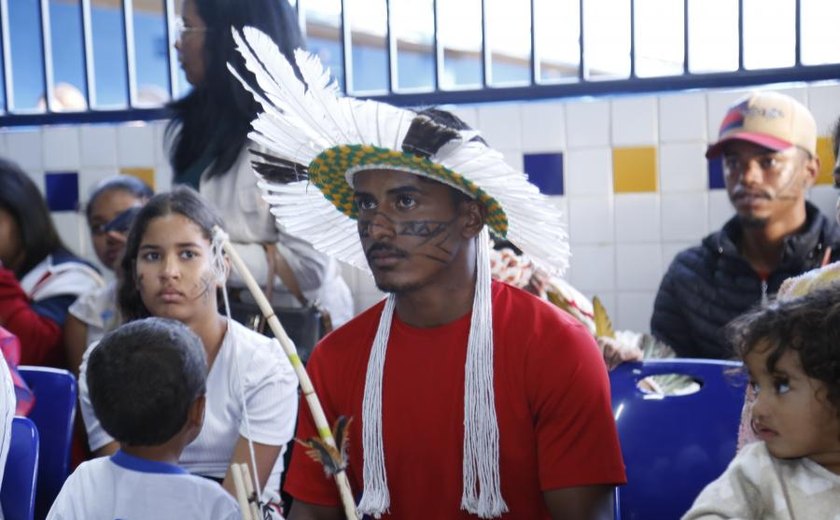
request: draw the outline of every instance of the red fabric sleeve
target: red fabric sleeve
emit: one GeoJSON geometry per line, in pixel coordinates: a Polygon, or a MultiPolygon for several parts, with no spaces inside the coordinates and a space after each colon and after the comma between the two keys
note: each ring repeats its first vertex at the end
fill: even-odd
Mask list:
{"type": "Polygon", "coordinates": [[[602,484],[622,484],[626,482],[624,465],[612,412],[609,381],[604,361],[590,333],[577,323],[562,327],[552,326],[548,335],[555,341],[543,341],[535,343],[527,361],[527,372],[532,375],[526,383],[534,411],[539,467],[539,481],[543,491],[560,488],[602,484]]]}
{"type": "Polygon", "coordinates": [[[64,358],[62,348],[62,329],[55,321],[39,314],[33,310],[28,297],[21,287],[13,272],[5,268],[0,268],[0,324],[18,337],[21,345],[20,365],[35,365],[62,366],[64,358]]]}

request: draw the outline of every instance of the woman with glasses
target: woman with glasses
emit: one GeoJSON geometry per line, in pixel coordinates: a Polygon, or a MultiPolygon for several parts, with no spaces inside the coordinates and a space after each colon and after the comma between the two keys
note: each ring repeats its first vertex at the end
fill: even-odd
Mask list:
{"type": "MultiPolygon", "coordinates": [[[[349,289],[342,279],[336,262],[318,253],[307,243],[279,231],[267,204],[262,200],[251,164],[253,151],[263,151],[261,147],[247,138],[250,124],[260,110],[258,104],[228,69],[228,64],[256,91],[261,92],[252,73],[247,70],[240,54],[236,51],[232,31],[251,25],[267,34],[287,57],[291,58],[295,49],[304,47],[296,13],[287,0],[184,0],[176,47],[180,64],[192,89],[186,96],[170,104],[172,119],[167,129],[167,142],[175,183],[191,185],[220,212],[227,233],[257,280],[267,288],[270,275],[272,302],[275,306],[294,307],[306,302],[317,301],[328,311],[335,327],[345,322],[353,315],[352,300],[349,289]],[[280,262],[288,266],[300,290],[289,290],[269,267],[280,262]]],[[[228,284],[236,289],[245,285],[234,272],[228,284]]]]}
{"type": "Polygon", "coordinates": [[[78,296],[104,285],[96,269],[70,251],[59,236],[44,198],[32,179],[14,163],[0,158],[0,325],[18,337],[21,345],[20,364],[50,366],[64,368],[66,364],[62,330],[68,314],[68,309],[78,296]]]}
{"type": "Polygon", "coordinates": [[[85,207],[86,220],[90,230],[94,252],[102,265],[115,273],[116,278],[104,287],[98,288],[79,297],[69,309],[69,314],[64,329],[68,366],[77,375],[82,356],[89,345],[120,324],[116,298],[117,279],[119,275],[119,265],[125,245],[127,232],[137,211],[154,195],[152,189],[140,179],[129,175],[117,175],[102,180],[94,188],[85,207]]]}

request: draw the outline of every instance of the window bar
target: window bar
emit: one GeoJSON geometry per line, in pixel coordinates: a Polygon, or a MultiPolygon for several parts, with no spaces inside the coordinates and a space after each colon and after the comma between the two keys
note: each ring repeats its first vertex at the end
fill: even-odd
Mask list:
{"type": "Polygon", "coordinates": [[[684,7],[683,18],[683,42],[684,46],[683,53],[683,74],[686,75],[690,74],[689,53],[689,0],[683,0],[684,7]]]}
{"type": "Polygon", "coordinates": [[[347,95],[351,94],[352,90],[351,86],[352,84],[352,29],[349,18],[347,7],[350,0],[341,0],[341,7],[340,36],[342,40],[342,61],[343,65],[342,70],[344,81],[344,90],[347,95]]]}
{"type": "Polygon", "coordinates": [[[433,47],[434,81],[433,86],[434,92],[441,92],[441,78],[444,73],[444,51],[443,46],[439,37],[439,4],[440,0],[433,0],[433,47]]]}
{"type": "Polygon", "coordinates": [[[744,48],[745,44],[744,33],[744,0],[738,0],[738,71],[744,71],[744,48]]]}
{"type": "Polygon", "coordinates": [[[795,57],[794,67],[798,67],[802,65],[801,58],[801,12],[802,8],[801,4],[801,0],[796,0],[795,3],[795,57]]]}
{"type": "Polygon", "coordinates": [[[387,68],[387,88],[389,94],[393,94],[398,88],[398,72],[397,67],[398,53],[396,40],[392,26],[393,19],[392,14],[392,4],[391,0],[385,0],[386,8],[386,34],[387,46],[386,50],[387,68]]]}
{"type": "Polygon", "coordinates": [[[164,11],[166,30],[166,40],[167,50],[166,54],[168,74],[168,86],[170,99],[175,100],[178,94],[178,75],[177,52],[174,46],[175,42],[173,31],[176,19],[176,12],[173,0],[164,0],[164,11]]]}
{"type": "Polygon", "coordinates": [[[134,42],[133,9],[133,0],[122,0],[123,14],[124,44],[124,50],[126,66],[127,95],[128,97],[128,108],[133,108],[136,98],[136,70],[134,42]]]}
{"type": "Polygon", "coordinates": [[[636,79],[636,47],[635,43],[636,25],[635,0],[630,0],[630,21],[629,19],[630,27],[630,68],[629,79],[636,79]]]}
{"type": "Polygon", "coordinates": [[[10,36],[8,19],[9,15],[8,0],[0,0],[0,40],[2,40],[3,77],[4,87],[3,97],[5,113],[8,114],[13,111],[13,79],[11,61],[11,55],[10,36]]]}
{"type": "Polygon", "coordinates": [[[536,0],[530,0],[530,25],[531,23],[530,40],[531,49],[530,56],[530,85],[537,85],[541,76],[540,58],[537,47],[537,27],[535,11],[536,7],[536,0]]]}
{"type": "Polygon", "coordinates": [[[40,0],[38,4],[40,21],[42,52],[41,60],[43,76],[43,87],[45,106],[48,113],[53,111],[52,103],[54,95],[54,84],[50,17],[49,8],[49,0],[40,0]]]}
{"type": "Polygon", "coordinates": [[[91,0],[81,0],[80,12],[81,20],[83,52],[82,55],[84,71],[84,78],[87,104],[88,110],[92,110],[97,104],[96,99],[95,65],[93,48],[92,29],[91,6],[91,0]]]}
{"type": "Polygon", "coordinates": [[[492,82],[492,50],[488,42],[488,36],[489,30],[487,18],[489,0],[481,0],[481,59],[482,83],[483,87],[490,87],[492,82]]]}
{"type": "Polygon", "coordinates": [[[585,47],[584,43],[585,39],[584,24],[584,8],[585,0],[579,0],[579,63],[578,78],[580,82],[586,81],[587,74],[585,70],[586,66],[585,57],[585,47]]]}

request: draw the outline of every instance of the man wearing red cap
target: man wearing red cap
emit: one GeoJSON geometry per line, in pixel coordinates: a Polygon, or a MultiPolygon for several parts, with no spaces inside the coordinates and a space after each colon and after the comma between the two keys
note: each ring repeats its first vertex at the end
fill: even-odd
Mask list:
{"type": "Polygon", "coordinates": [[[772,92],[756,92],[741,98],[730,107],[721,124],[718,141],[709,146],[706,157],[710,159],[722,158],[726,189],[737,214],[720,230],[706,237],[699,246],[690,248],[677,255],[664,277],[655,301],[651,325],[652,334],[675,350],[680,357],[729,358],[734,355],[721,329],[724,325],[756,304],[775,294],[783,280],[840,258],[840,228],[806,200],[807,191],[814,183],[819,171],[819,160],[816,154],[817,133],[815,120],[805,106],[789,96],[772,92]]]}

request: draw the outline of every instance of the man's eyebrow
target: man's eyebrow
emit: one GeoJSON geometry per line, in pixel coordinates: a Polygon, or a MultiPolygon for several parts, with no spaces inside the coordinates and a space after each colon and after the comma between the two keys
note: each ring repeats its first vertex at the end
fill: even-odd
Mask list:
{"type": "MultiPolygon", "coordinates": [[[[387,190],[386,195],[397,195],[411,193],[423,193],[422,189],[418,187],[409,185],[410,186],[401,186],[387,190]]],[[[354,193],[354,197],[364,196],[368,196],[372,197],[373,195],[367,191],[355,190],[354,193]]]]}
{"type": "Polygon", "coordinates": [[[408,185],[410,186],[402,186],[390,189],[386,192],[390,195],[395,195],[409,193],[421,193],[424,191],[418,187],[408,185]]]}

